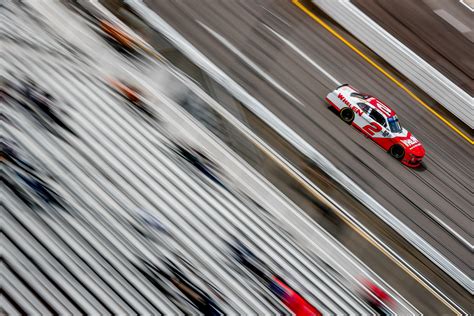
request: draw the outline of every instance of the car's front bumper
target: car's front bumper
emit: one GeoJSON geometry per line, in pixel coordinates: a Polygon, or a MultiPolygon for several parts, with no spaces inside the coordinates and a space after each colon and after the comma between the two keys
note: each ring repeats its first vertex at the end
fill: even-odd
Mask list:
{"type": "Polygon", "coordinates": [[[403,164],[413,168],[415,168],[421,165],[421,164],[423,157],[407,157],[409,158],[405,158],[401,161],[403,164]]]}

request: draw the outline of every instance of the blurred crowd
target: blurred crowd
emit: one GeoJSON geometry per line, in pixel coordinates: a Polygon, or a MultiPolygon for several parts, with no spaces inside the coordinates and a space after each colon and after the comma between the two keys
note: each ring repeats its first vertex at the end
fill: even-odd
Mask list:
{"type": "MultiPolygon", "coordinates": [[[[131,226],[142,234],[154,238],[158,235],[167,246],[170,255],[156,262],[150,262],[147,258],[131,262],[155,287],[184,312],[197,311],[205,315],[217,315],[224,314],[222,306],[226,304],[226,296],[213,284],[205,278],[198,268],[188,261],[185,255],[178,253],[167,240],[174,238],[165,225],[149,211],[142,209],[136,211],[137,221],[144,225],[131,226]],[[154,231],[151,235],[141,227],[145,227],[154,231]]],[[[0,83],[0,101],[2,108],[6,107],[10,110],[1,112],[1,122],[15,127],[17,118],[9,115],[9,111],[19,111],[33,122],[32,126],[36,126],[55,137],[64,139],[63,132],[78,138],[82,137],[68,123],[69,117],[63,107],[68,106],[58,97],[53,95],[38,82],[24,74],[4,73],[0,83]]],[[[45,205],[66,212],[70,211],[67,199],[63,198],[57,190],[56,176],[35,158],[12,137],[2,133],[0,141],[2,169],[1,176],[3,185],[28,207],[39,210],[45,205]]],[[[235,238],[227,242],[228,257],[233,263],[248,271],[270,296],[296,315],[321,315],[320,311],[292,286],[291,279],[276,272],[243,242],[235,238]]],[[[226,190],[233,190],[226,183],[220,166],[204,150],[184,141],[170,140],[170,149],[181,160],[211,182],[226,190]]],[[[119,79],[107,79],[109,90],[123,98],[124,106],[143,114],[144,119],[160,124],[160,117],[146,99],[140,88],[119,79]]],[[[133,39],[110,21],[96,18],[100,34],[116,49],[125,54],[134,54],[136,47],[133,39]]],[[[388,295],[376,285],[364,280],[366,289],[360,293],[364,300],[379,314],[385,314],[385,306],[392,304],[388,295]]]]}

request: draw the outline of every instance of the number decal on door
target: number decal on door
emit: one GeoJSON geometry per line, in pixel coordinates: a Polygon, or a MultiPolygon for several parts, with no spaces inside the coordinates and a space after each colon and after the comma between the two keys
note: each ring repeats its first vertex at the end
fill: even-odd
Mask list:
{"type": "Polygon", "coordinates": [[[362,128],[368,135],[373,136],[374,136],[374,134],[381,131],[382,129],[382,127],[378,124],[374,122],[371,122],[371,123],[367,125],[362,128]]]}
{"type": "Polygon", "coordinates": [[[392,111],[389,107],[377,100],[377,106],[379,110],[383,112],[386,116],[391,116],[392,111]]]}

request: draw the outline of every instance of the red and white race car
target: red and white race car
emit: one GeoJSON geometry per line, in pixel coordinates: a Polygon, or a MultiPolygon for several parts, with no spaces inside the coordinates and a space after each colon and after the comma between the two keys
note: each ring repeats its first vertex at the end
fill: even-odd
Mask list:
{"type": "Polygon", "coordinates": [[[421,161],[425,154],[425,150],[421,143],[409,132],[401,126],[395,112],[389,107],[373,96],[361,93],[347,84],[343,84],[327,95],[326,100],[333,107],[337,110],[341,119],[347,123],[354,126],[388,152],[395,158],[399,160],[404,164],[411,167],[416,167],[420,165],[421,161]]]}

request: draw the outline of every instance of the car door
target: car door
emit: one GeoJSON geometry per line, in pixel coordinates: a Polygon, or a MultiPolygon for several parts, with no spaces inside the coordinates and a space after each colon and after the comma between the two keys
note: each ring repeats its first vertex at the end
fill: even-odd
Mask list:
{"type": "Polygon", "coordinates": [[[374,136],[374,131],[378,131],[380,126],[376,124],[374,124],[374,119],[370,116],[372,109],[367,103],[362,102],[358,102],[357,105],[362,111],[362,114],[359,119],[356,123],[358,128],[365,134],[370,137],[374,136]]]}
{"type": "Polygon", "coordinates": [[[393,140],[386,117],[381,114],[377,109],[372,109],[369,115],[372,120],[369,126],[365,127],[366,131],[371,134],[369,136],[379,145],[387,151],[393,144],[393,140]]]}
{"type": "Polygon", "coordinates": [[[352,125],[358,128],[359,129],[361,129],[361,127],[366,125],[366,119],[363,117],[365,113],[364,113],[359,104],[360,103],[355,103],[353,99],[350,101],[352,101],[349,106],[352,109],[354,113],[354,117],[352,123],[352,125]]]}
{"type": "Polygon", "coordinates": [[[363,132],[371,138],[381,138],[386,136],[388,132],[387,129],[387,123],[384,116],[380,113],[379,113],[377,109],[371,108],[367,112],[364,116],[368,124],[362,127],[363,132]]]}

